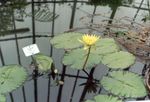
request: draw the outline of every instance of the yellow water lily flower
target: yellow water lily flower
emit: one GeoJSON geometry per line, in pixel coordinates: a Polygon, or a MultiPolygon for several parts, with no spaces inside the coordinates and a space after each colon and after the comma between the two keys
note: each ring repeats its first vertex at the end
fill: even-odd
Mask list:
{"type": "Polygon", "coordinates": [[[91,46],[95,44],[98,40],[100,37],[101,36],[92,35],[86,34],[82,36],[82,40],[79,40],[80,42],[84,44],[84,49],[90,48],[88,47],[91,46]]]}

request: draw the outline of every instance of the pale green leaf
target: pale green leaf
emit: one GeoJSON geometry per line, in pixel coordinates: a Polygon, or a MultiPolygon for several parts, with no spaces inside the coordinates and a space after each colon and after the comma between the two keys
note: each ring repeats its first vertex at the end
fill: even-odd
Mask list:
{"type": "Polygon", "coordinates": [[[94,47],[93,45],[92,52],[95,53],[102,55],[105,55],[111,53],[113,53],[119,51],[119,48],[114,39],[110,38],[102,38],[97,42],[96,43],[94,47]]]}
{"type": "Polygon", "coordinates": [[[101,83],[104,88],[105,89],[116,95],[126,97],[134,97],[132,98],[142,97],[147,95],[146,89],[144,85],[143,79],[137,74],[131,72],[125,71],[112,71],[114,72],[109,72],[109,75],[108,76],[104,76],[101,81],[101,83]]]}
{"type": "Polygon", "coordinates": [[[48,56],[41,54],[37,54],[34,56],[39,69],[42,71],[48,71],[50,69],[53,62],[52,58],[48,56]]]}
{"type": "Polygon", "coordinates": [[[79,47],[83,45],[82,43],[77,40],[81,39],[82,34],[81,33],[77,33],[73,32],[75,33],[67,33],[61,34],[57,36],[56,36],[52,39],[50,40],[52,41],[50,41],[52,45],[56,48],[70,49],[79,47]]]}
{"type": "MultiPolygon", "coordinates": [[[[63,59],[63,64],[68,65],[70,65],[71,68],[80,69],[82,69],[87,56],[88,51],[81,48],[82,49],[79,49],[73,50],[65,54],[65,55],[63,59]]],[[[90,53],[89,58],[86,65],[86,68],[91,68],[100,63],[102,57],[96,54],[92,53],[90,53]]]]}
{"type": "Polygon", "coordinates": [[[135,61],[135,57],[131,54],[127,52],[121,51],[120,52],[116,52],[116,53],[109,54],[103,57],[102,62],[102,63],[110,68],[117,69],[119,68],[122,69],[126,68],[132,65],[132,63],[133,65],[135,61]]]}
{"type": "Polygon", "coordinates": [[[94,101],[88,100],[85,102],[122,102],[122,100],[120,100],[116,97],[105,95],[98,95],[94,97],[94,101]]]}
{"type": "Polygon", "coordinates": [[[88,101],[84,101],[87,102],[96,102],[92,100],[86,100],[88,101]]]}
{"type": "Polygon", "coordinates": [[[18,65],[10,65],[8,66],[4,66],[0,68],[0,94],[4,94],[12,91],[21,86],[25,81],[27,77],[27,73],[25,69],[22,67],[18,65]]]}
{"type": "Polygon", "coordinates": [[[6,102],[6,96],[5,95],[1,95],[0,93],[0,102],[6,102]]]}

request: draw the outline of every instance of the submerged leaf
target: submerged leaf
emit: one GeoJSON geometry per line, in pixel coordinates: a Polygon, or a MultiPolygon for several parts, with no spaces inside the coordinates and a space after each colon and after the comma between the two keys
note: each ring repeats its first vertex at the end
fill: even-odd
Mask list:
{"type": "Polygon", "coordinates": [[[42,71],[48,71],[50,69],[53,62],[52,58],[48,56],[41,54],[36,54],[35,57],[35,59],[39,69],[42,71]]]}
{"type": "Polygon", "coordinates": [[[83,44],[78,41],[78,38],[79,40],[82,36],[82,33],[63,33],[65,34],[61,34],[57,36],[56,36],[52,39],[50,40],[52,41],[50,41],[52,45],[56,48],[71,49],[79,47],[83,45],[83,44]]]}
{"type": "Polygon", "coordinates": [[[85,102],[122,102],[122,100],[120,100],[116,97],[105,95],[98,95],[94,97],[94,101],[88,100],[85,102]]]}
{"type": "Polygon", "coordinates": [[[146,89],[144,85],[143,79],[137,74],[131,72],[119,71],[112,71],[114,72],[109,72],[109,75],[108,76],[104,76],[102,80],[101,79],[101,83],[104,88],[105,89],[116,95],[124,97],[131,97],[135,98],[139,97],[143,97],[147,95],[146,89]]]}
{"type": "MultiPolygon", "coordinates": [[[[78,69],[82,69],[87,56],[87,50],[85,50],[81,48],[82,49],[79,49],[73,50],[65,54],[64,58],[63,59],[63,64],[68,65],[70,65],[71,68],[78,69]]],[[[91,68],[100,63],[102,57],[96,54],[92,53],[90,53],[89,58],[86,65],[86,68],[91,68]]]]}
{"type": "Polygon", "coordinates": [[[102,63],[110,68],[116,69],[121,68],[119,69],[124,69],[132,65],[132,63],[133,65],[135,61],[135,57],[131,54],[127,52],[121,51],[120,52],[116,52],[116,53],[109,54],[103,57],[105,58],[102,59],[102,63]]]}
{"type": "Polygon", "coordinates": [[[25,81],[27,77],[27,73],[25,69],[22,67],[18,65],[10,65],[8,66],[4,66],[0,68],[0,94],[4,94],[12,91],[21,86],[25,81]]]}

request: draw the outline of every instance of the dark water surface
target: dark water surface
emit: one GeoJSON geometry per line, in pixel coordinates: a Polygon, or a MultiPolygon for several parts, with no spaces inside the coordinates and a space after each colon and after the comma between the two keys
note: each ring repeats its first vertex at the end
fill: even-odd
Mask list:
{"type": "MultiPolygon", "coordinates": [[[[60,79],[64,80],[64,86],[59,86],[55,85],[55,81],[49,77],[45,75],[37,78],[37,97],[35,96],[34,87],[35,87],[34,80],[30,80],[25,83],[24,88],[20,88],[15,91],[13,91],[11,95],[7,94],[7,102],[80,102],[80,99],[89,99],[100,92],[98,87],[96,93],[87,93],[84,88],[84,86],[78,86],[87,81],[86,73],[80,71],[78,75],[82,77],[77,77],[78,71],[63,67],[61,63],[62,53],[63,55],[63,50],[59,50],[52,47],[49,42],[51,36],[54,36],[69,30],[69,29],[88,26],[86,24],[93,23],[104,23],[103,20],[109,19],[115,19],[127,16],[137,22],[142,22],[141,20],[149,13],[147,4],[147,0],[122,0],[124,2],[120,4],[119,0],[113,0],[117,2],[112,2],[112,0],[69,0],[71,1],[63,0],[51,0],[53,1],[47,0],[27,0],[28,5],[23,8],[22,7],[15,9],[9,9],[10,4],[5,4],[1,4],[0,9],[0,47],[1,49],[0,54],[2,55],[0,58],[0,66],[12,64],[20,64],[25,67],[29,70],[29,75],[33,74],[29,67],[31,62],[31,57],[25,57],[22,48],[33,43],[37,44],[41,52],[45,54],[53,57],[56,66],[59,70],[60,75],[61,73],[60,79]],[[93,16],[93,14],[101,15],[99,16],[93,16]],[[39,10],[39,16],[36,11],[39,10]],[[2,5],[7,5],[7,8],[2,5]],[[42,12],[40,10],[46,10],[42,12]],[[38,98],[37,100],[34,98],[38,98]]],[[[99,79],[106,74],[108,69],[103,65],[99,65],[93,72],[94,78],[99,79]]],[[[143,63],[137,62],[130,70],[135,72],[140,73],[143,67],[143,63]]],[[[83,29],[77,31],[85,33],[92,32],[88,29],[83,29]]],[[[100,34],[100,32],[92,31],[96,33],[100,34]]]]}

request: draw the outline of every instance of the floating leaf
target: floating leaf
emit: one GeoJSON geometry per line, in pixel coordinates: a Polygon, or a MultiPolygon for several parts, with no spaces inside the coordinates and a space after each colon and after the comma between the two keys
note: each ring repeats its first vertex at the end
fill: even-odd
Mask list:
{"type": "Polygon", "coordinates": [[[57,48],[61,48],[68,49],[76,48],[82,46],[82,43],[81,43],[77,40],[80,39],[82,35],[81,33],[63,33],[65,34],[61,34],[57,36],[56,36],[50,41],[53,46],[57,48]]]}
{"type": "Polygon", "coordinates": [[[98,95],[94,97],[94,101],[88,100],[85,102],[122,102],[122,100],[120,100],[116,97],[105,95],[98,95]]]}
{"type": "Polygon", "coordinates": [[[96,101],[88,100],[85,102],[94,102],[96,101]]]}
{"type": "Polygon", "coordinates": [[[22,67],[18,65],[10,65],[8,66],[4,66],[0,68],[0,94],[4,94],[12,91],[21,86],[25,81],[27,77],[27,73],[25,69],[22,67]]]}
{"type": "Polygon", "coordinates": [[[131,54],[127,52],[121,51],[120,52],[116,52],[116,53],[109,54],[103,57],[102,62],[102,63],[110,68],[116,69],[121,68],[119,69],[124,69],[132,65],[132,63],[133,65],[135,61],[135,57],[131,54]]]}
{"type": "Polygon", "coordinates": [[[48,71],[50,69],[53,62],[52,58],[48,56],[41,54],[36,54],[35,57],[36,63],[38,64],[38,68],[42,71],[48,71]]]}
{"type": "MultiPolygon", "coordinates": [[[[73,50],[65,54],[64,58],[63,59],[63,63],[66,65],[70,65],[71,68],[80,69],[82,69],[87,56],[87,50],[85,50],[81,48],[82,49],[79,49],[73,50]]],[[[92,53],[90,53],[89,58],[86,65],[86,68],[91,68],[100,63],[102,57],[96,54],[92,53]]]]}
{"type": "Polygon", "coordinates": [[[6,96],[0,94],[0,102],[6,102],[6,96]]]}
{"type": "Polygon", "coordinates": [[[97,43],[96,41],[96,45],[93,47],[92,52],[95,53],[102,55],[107,55],[105,54],[113,53],[119,51],[119,48],[114,39],[110,38],[101,38],[97,43]]]}
{"type": "Polygon", "coordinates": [[[104,76],[101,81],[101,83],[104,88],[105,89],[116,95],[126,97],[134,97],[132,98],[142,97],[147,95],[146,89],[144,85],[143,79],[137,74],[131,72],[123,71],[112,71],[114,72],[109,72],[109,75],[108,76],[104,76]]]}

